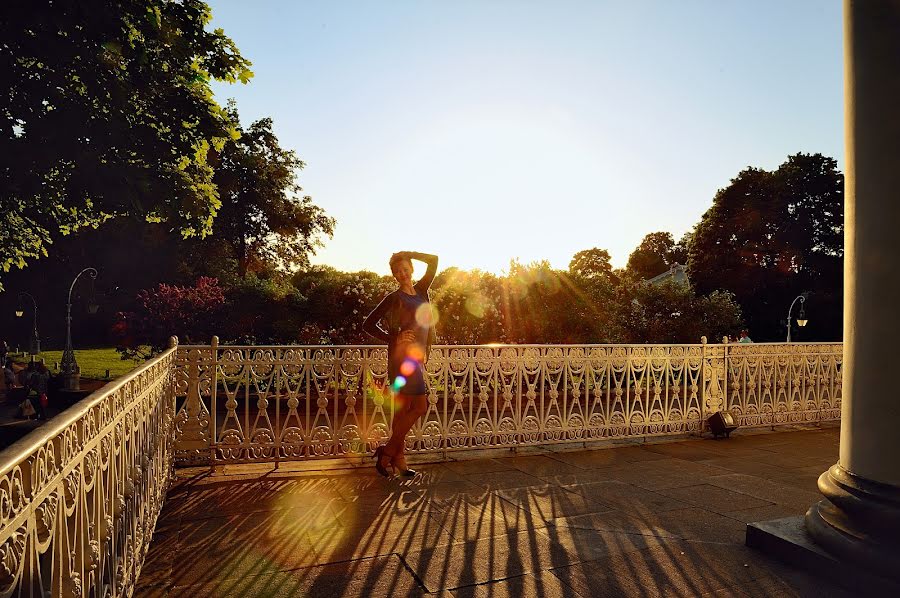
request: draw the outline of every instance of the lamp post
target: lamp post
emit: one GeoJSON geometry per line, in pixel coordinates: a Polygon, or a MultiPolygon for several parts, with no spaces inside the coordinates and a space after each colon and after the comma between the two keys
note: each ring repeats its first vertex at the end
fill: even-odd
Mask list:
{"type": "MultiPolygon", "coordinates": [[[[85,268],[77,275],[70,286],[67,302],[67,308],[66,323],[67,327],[66,334],[66,342],[62,358],[60,369],[63,380],[63,390],[80,390],[80,370],[77,364],[74,354],[71,337],[71,295],[76,283],[80,276],[87,272],[93,281],[97,276],[97,270],[93,268],[85,268]]],[[[92,304],[90,308],[91,313],[95,313],[96,309],[92,304]]]]}
{"type": "MultiPolygon", "coordinates": [[[[37,307],[36,302],[33,296],[26,292],[18,292],[18,298],[20,302],[23,296],[27,297],[33,302],[33,326],[32,337],[30,340],[29,354],[36,355],[40,353],[40,342],[37,325],[37,307]]],[[[23,307],[20,303],[15,312],[17,317],[21,317],[25,314],[23,307]]]]}
{"type": "Polygon", "coordinates": [[[793,300],[790,306],[787,319],[787,337],[786,342],[791,343],[791,315],[795,304],[799,301],[800,303],[800,312],[797,321],[798,326],[803,327],[809,322],[805,317],[805,312],[804,305],[808,296],[808,292],[804,292],[793,300]]]}

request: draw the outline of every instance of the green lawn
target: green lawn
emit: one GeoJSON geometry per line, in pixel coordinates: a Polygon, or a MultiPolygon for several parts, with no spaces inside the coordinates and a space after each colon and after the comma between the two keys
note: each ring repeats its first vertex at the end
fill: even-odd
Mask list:
{"type": "MultiPolygon", "coordinates": [[[[106,348],[75,349],[75,358],[81,370],[81,376],[85,378],[102,379],[113,379],[123,375],[135,368],[138,364],[131,360],[123,360],[113,347],[106,348]],[[109,370],[109,375],[107,378],[107,370],[109,370]]],[[[62,349],[52,351],[43,351],[37,358],[43,358],[45,363],[54,374],[58,373],[58,364],[62,358],[62,349]]],[[[27,362],[31,359],[29,354],[10,354],[16,361],[27,362]]]]}

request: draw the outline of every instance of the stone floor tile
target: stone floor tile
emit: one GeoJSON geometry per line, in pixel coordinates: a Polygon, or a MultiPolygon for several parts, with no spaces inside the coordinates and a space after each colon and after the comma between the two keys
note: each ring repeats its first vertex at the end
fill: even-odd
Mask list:
{"type": "Polygon", "coordinates": [[[655,490],[693,485],[704,482],[706,478],[716,475],[723,475],[731,472],[718,467],[699,462],[669,458],[632,464],[630,467],[610,471],[610,478],[651,490],[655,490]]]}
{"type": "Polygon", "coordinates": [[[524,510],[532,514],[535,520],[539,519],[546,521],[562,517],[609,511],[610,507],[601,501],[590,499],[581,494],[571,492],[558,486],[549,484],[545,485],[505,489],[496,491],[497,495],[524,510]]]}
{"type": "Polygon", "coordinates": [[[752,583],[755,577],[773,574],[773,570],[747,547],[673,541],[667,541],[660,545],[625,554],[614,554],[595,560],[553,569],[553,573],[580,594],[587,596],[622,596],[629,597],[676,596],[693,597],[712,594],[723,589],[736,588],[752,583]]]}
{"type": "Polygon", "coordinates": [[[803,468],[798,470],[792,470],[770,471],[759,474],[759,476],[777,483],[796,488],[809,492],[818,493],[818,480],[821,475],[827,468],[819,470],[819,468],[803,468]]]}
{"type": "Polygon", "coordinates": [[[141,578],[149,577],[149,573],[159,570],[170,570],[173,562],[175,552],[179,545],[178,537],[179,539],[180,530],[164,531],[165,532],[155,531],[154,533],[141,570],[142,571],[141,578]]]}
{"type": "Polygon", "coordinates": [[[542,476],[542,480],[546,483],[554,484],[560,486],[567,486],[600,482],[605,482],[614,480],[616,475],[620,472],[628,471],[631,463],[623,463],[618,465],[612,465],[581,470],[577,472],[551,476],[542,476]]]}
{"type": "MultiPolygon", "coordinates": [[[[714,458],[723,454],[723,450],[710,441],[694,441],[670,443],[659,443],[647,445],[645,448],[648,452],[653,452],[667,457],[691,461],[714,458]]],[[[756,450],[754,449],[743,449],[746,450],[756,450]]]]}
{"type": "Polygon", "coordinates": [[[653,512],[686,508],[690,505],[682,501],[660,493],[652,491],[619,481],[612,480],[593,483],[565,486],[566,490],[579,493],[594,501],[598,501],[624,512],[634,513],[653,512]]]}
{"type": "Polygon", "coordinates": [[[420,513],[420,517],[399,519],[388,517],[382,520],[362,521],[353,526],[336,528],[331,531],[309,536],[316,555],[316,564],[322,564],[388,554],[404,554],[455,542],[455,538],[441,526],[439,522],[425,513],[420,513]]]}
{"type": "Polygon", "coordinates": [[[429,484],[453,481],[462,481],[465,479],[462,474],[445,464],[431,464],[427,465],[418,465],[412,466],[417,473],[412,482],[418,484],[429,484]]]}
{"type": "Polygon", "coordinates": [[[350,490],[342,490],[333,482],[326,480],[318,480],[304,483],[272,482],[241,482],[231,481],[216,485],[210,485],[190,492],[180,509],[174,513],[182,518],[200,519],[206,517],[219,517],[230,514],[270,511],[300,507],[319,509],[344,501],[344,497],[350,494],[350,490]]]}
{"type": "Polygon", "coordinates": [[[769,598],[773,597],[786,598],[850,598],[858,595],[800,571],[780,572],[778,577],[768,577],[758,578],[736,587],[739,594],[734,594],[740,598],[769,598]]]}
{"type": "Polygon", "coordinates": [[[466,503],[444,511],[430,513],[453,537],[460,541],[473,541],[479,538],[519,532],[546,527],[546,523],[539,515],[501,498],[494,493],[490,493],[481,504],[466,503]]]}
{"type": "Polygon", "coordinates": [[[521,487],[544,484],[545,482],[537,477],[518,470],[496,472],[489,475],[481,475],[465,476],[472,482],[488,489],[493,490],[521,487]]]}
{"type": "Polygon", "coordinates": [[[741,510],[770,505],[772,502],[709,484],[701,484],[699,485],[658,490],[659,493],[692,505],[700,507],[716,513],[724,514],[730,511],[741,510]]]}
{"type": "Polygon", "coordinates": [[[464,504],[479,504],[485,500],[490,491],[483,486],[476,484],[466,478],[465,480],[447,482],[429,485],[424,488],[423,498],[426,502],[429,510],[446,510],[464,504]]]}
{"type": "Polygon", "coordinates": [[[746,526],[738,520],[697,508],[688,508],[677,510],[641,514],[616,511],[604,513],[597,513],[553,520],[550,525],[561,527],[572,527],[640,534],[657,537],[713,542],[726,542],[743,544],[746,526]]]}
{"type": "Polygon", "coordinates": [[[543,455],[523,456],[506,459],[513,468],[536,477],[559,475],[567,473],[578,473],[582,468],[566,462],[565,457],[565,452],[551,456],[543,455]]]}
{"type": "Polygon", "coordinates": [[[775,473],[786,473],[785,469],[749,458],[719,457],[700,461],[700,463],[720,468],[727,471],[722,471],[721,474],[734,473],[739,473],[756,476],[775,473]]]}
{"type": "Polygon", "coordinates": [[[526,573],[568,564],[570,555],[559,545],[538,530],[531,530],[527,532],[480,538],[470,542],[463,542],[407,554],[403,558],[408,566],[425,585],[428,591],[447,590],[521,575],[526,573]]]}
{"type": "Polygon", "coordinates": [[[224,555],[239,546],[258,543],[263,540],[297,536],[341,526],[337,513],[301,508],[270,512],[253,512],[244,514],[184,521],[178,539],[178,550],[200,550],[216,555],[224,555]]]}
{"type": "Polygon", "coordinates": [[[506,471],[515,469],[508,463],[508,459],[473,459],[469,460],[452,461],[444,464],[447,468],[460,475],[478,475],[502,471],[506,471]]]}
{"type": "Polygon", "coordinates": [[[537,572],[492,582],[460,588],[448,592],[449,595],[455,598],[569,598],[576,596],[572,588],[563,584],[559,578],[549,572],[537,572]]]}
{"type": "Polygon", "coordinates": [[[707,479],[706,483],[766,500],[775,503],[790,504],[798,500],[807,501],[819,501],[819,494],[814,492],[802,490],[792,486],[788,486],[774,481],[744,474],[728,474],[721,476],[715,476],[707,479]]]}
{"type": "Polygon", "coordinates": [[[375,598],[387,598],[421,596],[424,592],[396,555],[356,560],[313,567],[219,580],[213,580],[187,586],[175,586],[168,598],[182,597],[191,598],[270,598],[311,597],[346,598],[364,596],[375,598]]]}
{"type": "Polygon", "coordinates": [[[723,514],[731,519],[732,518],[747,524],[760,521],[765,521],[793,516],[800,516],[804,515],[812,503],[800,509],[783,505],[775,504],[742,510],[732,511],[723,514]]]}
{"type": "Polygon", "coordinates": [[[643,534],[559,526],[550,526],[539,531],[548,536],[565,550],[568,562],[572,563],[595,560],[610,554],[617,554],[637,551],[674,539],[651,535],[643,534]]]}
{"type": "Polygon", "coordinates": [[[199,583],[220,582],[231,579],[264,574],[316,565],[319,559],[307,534],[293,534],[275,535],[264,533],[256,537],[225,547],[219,544],[182,547],[176,553],[172,569],[172,585],[194,585],[199,583]]]}
{"type": "Polygon", "coordinates": [[[158,583],[148,583],[142,580],[139,580],[135,587],[132,595],[136,598],[168,598],[173,595],[170,582],[158,583]]]}

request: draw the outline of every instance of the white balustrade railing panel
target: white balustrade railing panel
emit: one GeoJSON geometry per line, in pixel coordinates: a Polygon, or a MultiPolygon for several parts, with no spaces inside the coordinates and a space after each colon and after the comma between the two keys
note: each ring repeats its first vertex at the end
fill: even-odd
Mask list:
{"type": "MultiPolygon", "coordinates": [[[[426,366],[430,390],[427,413],[407,436],[408,452],[442,452],[700,432],[709,413],[732,408],[744,426],[839,419],[841,344],[799,345],[695,345],[563,345],[434,346],[426,366]]],[[[369,453],[389,436],[394,404],[388,389],[386,349],[368,346],[219,346],[215,341],[209,346],[180,346],[176,361],[176,388],[181,403],[176,420],[178,462],[218,463],[329,458],[369,453]]]]}
{"type": "Polygon", "coordinates": [[[779,344],[740,344],[728,346],[728,390],[725,408],[732,412],[738,424],[745,426],[766,426],[793,423],[812,423],[820,421],[840,419],[841,403],[842,343],[806,344],[779,344]]]}
{"type": "Polygon", "coordinates": [[[108,597],[131,596],[173,473],[175,347],[84,399],[0,453],[0,596],[108,597]]]}

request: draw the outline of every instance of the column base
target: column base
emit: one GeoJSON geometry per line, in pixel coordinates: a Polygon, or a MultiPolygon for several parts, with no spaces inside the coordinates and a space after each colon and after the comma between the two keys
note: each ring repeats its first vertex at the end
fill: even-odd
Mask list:
{"type": "Polygon", "coordinates": [[[854,562],[846,560],[827,551],[814,541],[806,527],[803,516],[797,516],[774,520],[748,524],[746,532],[746,545],[761,551],[765,554],[816,577],[846,588],[856,595],[877,596],[900,595],[900,583],[886,578],[858,565],[854,562]]]}
{"type": "Polygon", "coordinates": [[[826,499],[812,506],[805,516],[806,528],[814,541],[838,559],[851,561],[877,574],[900,582],[900,487],[872,481],[853,474],[837,464],[820,476],[818,483],[819,489],[826,499]]]}

